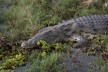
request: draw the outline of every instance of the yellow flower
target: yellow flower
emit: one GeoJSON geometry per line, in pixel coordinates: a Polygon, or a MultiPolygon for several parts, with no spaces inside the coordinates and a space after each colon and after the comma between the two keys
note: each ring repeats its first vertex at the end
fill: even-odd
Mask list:
{"type": "Polygon", "coordinates": [[[42,57],[45,57],[46,56],[46,52],[44,50],[41,54],[42,57]]]}

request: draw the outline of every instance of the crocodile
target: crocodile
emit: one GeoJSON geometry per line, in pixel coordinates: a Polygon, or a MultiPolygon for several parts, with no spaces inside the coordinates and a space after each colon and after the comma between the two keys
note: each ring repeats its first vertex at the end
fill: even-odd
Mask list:
{"type": "Polygon", "coordinates": [[[49,43],[55,43],[57,42],[69,40],[70,39],[75,40],[78,42],[73,46],[75,47],[79,47],[86,44],[88,40],[84,35],[85,34],[97,35],[102,34],[108,34],[108,14],[100,14],[102,15],[97,15],[83,16],[78,18],[74,18],[67,21],[61,23],[57,25],[53,26],[46,27],[38,31],[38,33],[34,36],[28,40],[23,42],[22,41],[21,47],[24,48],[32,48],[36,46],[38,41],[40,40],[44,40],[49,43]]]}

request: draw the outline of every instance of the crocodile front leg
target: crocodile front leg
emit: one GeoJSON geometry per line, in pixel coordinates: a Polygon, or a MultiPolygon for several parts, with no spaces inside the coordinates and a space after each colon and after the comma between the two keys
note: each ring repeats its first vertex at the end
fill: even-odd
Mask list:
{"type": "Polygon", "coordinates": [[[88,42],[87,38],[86,38],[83,36],[78,34],[74,34],[67,40],[72,41],[76,41],[77,43],[72,47],[75,48],[79,48],[83,46],[86,46],[88,42]]]}

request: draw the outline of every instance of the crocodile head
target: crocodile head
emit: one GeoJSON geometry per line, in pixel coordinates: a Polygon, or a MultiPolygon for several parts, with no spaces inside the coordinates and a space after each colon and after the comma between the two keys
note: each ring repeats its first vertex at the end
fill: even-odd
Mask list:
{"type": "Polygon", "coordinates": [[[37,46],[37,42],[41,40],[45,40],[46,42],[51,43],[57,42],[61,40],[61,38],[64,38],[60,36],[63,36],[57,28],[56,30],[57,27],[52,28],[54,27],[48,27],[46,28],[45,28],[39,31],[37,34],[27,41],[22,42],[21,47],[24,48],[32,48],[37,46]]]}

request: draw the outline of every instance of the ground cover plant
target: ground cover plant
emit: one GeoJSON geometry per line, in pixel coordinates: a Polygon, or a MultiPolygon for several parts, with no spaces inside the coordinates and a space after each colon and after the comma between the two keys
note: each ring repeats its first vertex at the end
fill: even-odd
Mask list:
{"type": "MultiPolygon", "coordinates": [[[[72,18],[76,18],[82,16],[92,15],[97,14],[108,14],[108,1],[106,0],[0,0],[0,72],[16,72],[16,69],[22,67],[26,65],[26,61],[27,62],[31,61],[31,64],[27,70],[23,70],[23,72],[36,72],[34,71],[43,72],[58,72],[63,71],[61,72],[66,72],[66,69],[63,63],[63,58],[67,52],[68,53],[69,53],[71,48],[72,48],[72,45],[68,45],[69,43],[63,43],[48,44],[48,43],[44,41],[40,41],[38,42],[39,48],[33,49],[22,49],[20,46],[21,42],[28,39],[35,35],[38,31],[44,27],[52,26],[60,23],[63,21],[68,20],[72,18]]],[[[91,55],[101,54],[103,56],[104,60],[97,59],[97,63],[94,63],[94,66],[89,69],[88,72],[95,72],[96,67],[99,68],[98,66],[102,63],[103,67],[102,68],[103,72],[107,72],[108,68],[108,59],[107,61],[108,55],[108,36],[106,35],[101,35],[94,39],[91,39],[90,41],[91,43],[94,42],[97,44],[96,46],[88,48],[83,48],[83,51],[91,55]]]]}

